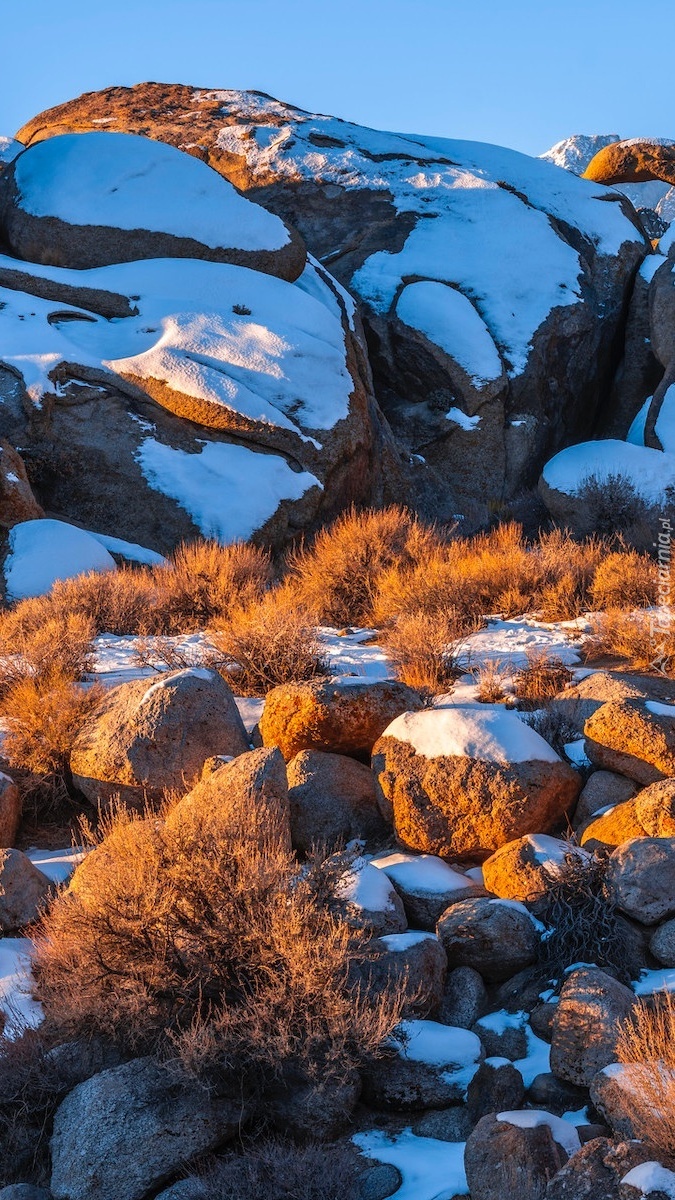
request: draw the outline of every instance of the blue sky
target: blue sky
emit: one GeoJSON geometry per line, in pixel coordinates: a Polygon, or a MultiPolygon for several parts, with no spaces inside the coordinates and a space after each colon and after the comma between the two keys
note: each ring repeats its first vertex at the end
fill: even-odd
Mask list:
{"type": "Polygon", "coordinates": [[[536,154],[571,133],[611,132],[625,136],[675,136],[675,97],[672,56],[675,39],[674,0],[651,0],[645,9],[627,0],[418,0],[113,0],[5,0],[2,13],[2,67],[0,73],[0,133],[10,134],[38,111],[88,90],[150,79],[218,87],[257,88],[309,109],[331,113],[376,127],[495,142],[536,154]]]}

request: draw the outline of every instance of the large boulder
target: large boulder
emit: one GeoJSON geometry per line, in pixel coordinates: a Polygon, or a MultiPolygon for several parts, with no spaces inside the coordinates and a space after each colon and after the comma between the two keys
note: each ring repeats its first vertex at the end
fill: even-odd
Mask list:
{"type": "Polygon", "coordinates": [[[387,727],[373,750],[373,767],[377,777],[382,815],[392,820],[398,841],[405,847],[449,858],[483,859],[504,844],[527,833],[548,830],[574,802],[582,785],[579,774],[561,760],[549,744],[515,714],[499,708],[450,706],[401,715],[387,727]]]}
{"type": "Polygon", "coordinates": [[[201,535],[227,542],[255,537],[275,545],[329,517],[351,502],[380,502],[385,484],[396,489],[397,458],[389,432],[374,401],[363,333],[348,298],[319,264],[309,262],[295,283],[231,264],[163,258],[78,271],[32,264],[0,255],[0,434],[22,447],[30,477],[44,507],[94,531],[167,553],[180,541],[201,535]]]}
{"type": "Polygon", "coordinates": [[[17,450],[4,438],[0,438],[0,526],[9,528],[19,523],[44,517],[44,512],[35,498],[28,478],[23,460],[17,450]]]}
{"type": "Polygon", "coordinates": [[[616,848],[610,856],[607,883],[616,904],[628,916],[638,921],[643,925],[652,926],[675,914],[675,838],[651,838],[644,837],[633,839],[616,848]]]}
{"type": "Polygon", "coordinates": [[[423,1020],[405,1020],[399,1025],[390,1039],[390,1052],[366,1070],[364,1080],[364,1098],[375,1107],[402,1111],[446,1107],[464,1100],[468,1087],[484,1056],[479,1038],[469,1031],[423,1020]]]}
{"type": "Polygon", "coordinates": [[[146,800],[158,801],[166,791],[181,790],[195,782],[207,758],[215,754],[238,755],[249,751],[248,738],[229,687],[217,672],[203,668],[188,668],[159,676],[155,682],[136,680],[119,686],[105,695],[78,735],[71,754],[71,766],[74,782],[92,803],[106,805],[117,795],[133,806],[142,807],[146,800]]]}
{"type": "Polygon", "coordinates": [[[427,930],[434,930],[440,917],[450,905],[485,894],[485,889],[471,877],[451,867],[441,859],[433,855],[383,852],[372,859],[372,864],[384,872],[393,884],[402,900],[411,927],[427,930]]]}
{"type": "Polygon", "coordinates": [[[361,965],[360,972],[369,995],[375,997],[383,995],[392,990],[404,995],[404,1016],[424,1016],[435,1015],[443,999],[447,968],[447,956],[437,937],[431,933],[411,930],[404,933],[386,935],[374,940],[371,945],[371,954],[361,965]]]}
{"type": "Polygon", "coordinates": [[[338,881],[335,896],[336,911],[352,928],[363,929],[375,937],[406,932],[407,920],[401,899],[386,876],[363,858],[359,858],[344,872],[338,881]]]}
{"type": "Polygon", "coordinates": [[[193,829],[202,823],[216,832],[220,825],[231,823],[234,814],[258,810],[266,828],[270,833],[275,826],[283,843],[291,848],[290,811],[285,763],[277,748],[258,748],[238,755],[230,761],[220,762],[216,759],[213,770],[207,761],[200,780],[193,789],[176,804],[167,815],[167,826],[171,829],[193,829]]]}
{"type": "Polygon", "coordinates": [[[644,837],[646,832],[637,815],[635,798],[612,807],[606,811],[598,813],[576,831],[581,845],[591,852],[598,850],[610,851],[630,839],[644,837]]]}
{"type": "Polygon", "coordinates": [[[185,1164],[235,1136],[247,1109],[241,1098],[220,1098],[194,1083],[179,1081],[151,1058],[141,1058],[104,1072],[77,1086],[57,1108],[51,1142],[52,1173],[50,1185],[54,1200],[143,1200],[170,1180],[185,1164]]]}
{"type": "Polygon", "coordinates": [[[470,508],[480,520],[491,502],[515,491],[549,454],[592,427],[614,359],[614,344],[636,267],[647,247],[627,201],[551,165],[505,149],[442,139],[382,133],[330,117],[309,113],[262,94],[147,83],[89,94],[39,115],[19,132],[28,145],[57,134],[97,128],[103,112],[107,129],[146,134],[190,151],[300,230],[307,245],[358,296],[368,324],[378,389],[402,448],[415,458],[408,483],[411,497],[442,518],[470,508]]]}
{"type": "Polygon", "coordinates": [[[488,1008],[488,993],[482,977],[479,972],[470,966],[458,966],[448,972],[442,999],[436,1015],[439,1021],[450,1026],[471,1029],[488,1008]]]}
{"type": "Polygon", "coordinates": [[[636,815],[641,825],[649,837],[675,837],[675,778],[668,778],[654,783],[643,789],[638,793],[635,803],[636,815]]]}
{"type": "Polygon", "coordinates": [[[644,701],[636,699],[602,705],[585,723],[586,751],[590,759],[599,766],[625,775],[644,786],[675,774],[675,707],[650,700],[644,701]]]}
{"type": "Polygon", "coordinates": [[[552,1114],[535,1110],[520,1110],[487,1115],[481,1119],[467,1141],[465,1151],[465,1167],[471,1200],[505,1200],[505,1196],[516,1196],[521,1200],[544,1200],[548,1183],[581,1145],[575,1128],[552,1114]]]}
{"type": "Polygon", "coordinates": [[[368,766],[344,755],[315,750],[299,752],[288,764],[289,797],[293,843],[298,850],[306,852],[313,846],[324,845],[330,846],[356,838],[366,840],[383,833],[384,827],[376,802],[374,777],[368,766]]]}
{"type": "Polygon", "coordinates": [[[639,1124],[633,1119],[644,1103],[641,1076],[651,1077],[656,1064],[640,1063],[627,1064],[612,1062],[606,1066],[595,1075],[590,1085],[590,1095],[593,1106],[606,1122],[615,1135],[631,1139],[638,1138],[640,1134],[639,1124]]]}
{"type": "Polygon", "coordinates": [[[35,921],[55,890],[52,882],[17,848],[0,849],[0,930],[4,933],[12,933],[35,921]]]}
{"type": "Polygon", "coordinates": [[[597,1073],[615,1059],[620,1022],[632,1015],[635,997],[628,988],[598,968],[582,967],[571,972],[563,986],[552,1024],[551,1069],[562,1080],[579,1086],[588,1087],[597,1073]]]}
{"type": "Polygon", "coordinates": [[[598,150],[584,171],[585,178],[607,185],[638,183],[654,180],[661,180],[675,185],[675,142],[646,138],[634,138],[626,140],[617,140],[598,150]]]}
{"type": "Polygon", "coordinates": [[[395,717],[406,710],[422,708],[423,698],[412,689],[399,682],[353,683],[343,680],[332,679],[279,685],[268,693],[259,726],[264,746],[278,746],[287,762],[304,750],[318,750],[367,759],[375,743],[395,717]]]}
{"type": "Polygon", "coordinates": [[[294,280],[303,272],[306,256],[302,242],[278,217],[239,194],[231,184],[197,158],[145,137],[99,130],[85,134],[70,134],[38,143],[16,156],[0,176],[0,226],[3,241],[18,259],[81,270],[134,260],[157,258],[188,258],[230,263],[294,280]]]}
{"type": "Polygon", "coordinates": [[[447,954],[450,967],[467,966],[474,968],[488,982],[497,982],[508,979],[536,960],[539,938],[533,920],[525,907],[517,902],[478,898],[454,904],[439,919],[437,930],[439,938],[447,954]]]}

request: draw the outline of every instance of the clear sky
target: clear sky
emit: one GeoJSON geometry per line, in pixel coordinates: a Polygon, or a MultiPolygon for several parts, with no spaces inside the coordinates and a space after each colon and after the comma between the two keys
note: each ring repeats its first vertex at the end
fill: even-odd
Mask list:
{"type": "Polygon", "coordinates": [[[305,108],[341,116],[373,127],[495,142],[536,154],[569,134],[597,132],[675,137],[675,88],[673,84],[673,49],[675,45],[675,0],[651,0],[643,7],[632,0],[360,0],[111,0],[3,0],[0,9],[0,133],[11,134],[38,111],[89,90],[147,80],[262,90],[305,108]]]}

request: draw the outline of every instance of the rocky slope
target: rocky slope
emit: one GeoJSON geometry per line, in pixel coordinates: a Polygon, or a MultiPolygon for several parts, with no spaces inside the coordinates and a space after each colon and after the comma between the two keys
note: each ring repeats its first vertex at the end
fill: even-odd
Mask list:
{"type": "Polygon", "coordinates": [[[356,296],[366,323],[377,396],[409,465],[409,499],[438,517],[460,511],[483,520],[489,508],[532,480],[551,452],[587,433],[608,391],[633,276],[647,246],[631,209],[621,198],[512,151],[476,144],[382,133],[294,108],[260,93],[203,90],[177,85],[146,84],[91,93],[36,117],[18,133],[29,146],[55,135],[99,128],[141,134],[187,149],[300,232],[311,252],[356,296]]]}

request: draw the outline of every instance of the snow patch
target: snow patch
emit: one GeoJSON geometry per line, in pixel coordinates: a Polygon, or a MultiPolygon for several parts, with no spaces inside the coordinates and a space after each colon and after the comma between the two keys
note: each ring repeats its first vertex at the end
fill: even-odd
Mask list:
{"type": "Polygon", "coordinates": [[[39,519],[18,523],[9,532],[9,554],[4,566],[7,595],[10,600],[18,600],[47,593],[57,579],[65,579],[90,571],[103,572],[117,569],[114,560],[96,537],[84,530],[61,521],[49,519],[39,519]]]}
{"type": "Polygon", "coordinates": [[[520,1111],[504,1112],[496,1114],[496,1119],[524,1129],[530,1129],[545,1125],[549,1127],[554,1139],[566,1152],[569,1157],[581,1148],[581,1144],[578,1133],[572,1125],[561,1118],[544,1111],[534,1110],[518,1110],[520,1111]]]}
{"type": "Polygon", "coordinates": [[[382,735],[412,745],[416,753],[430,759],[449,756],[468,757],[501,764],[532,761],[561,762],[559,757],[550,745],[515,714],[504,709],[490,706],[472,707],[450,706],[399,715],[387,728],[382,735]]]}

